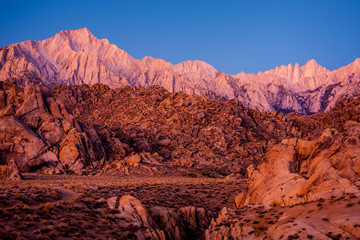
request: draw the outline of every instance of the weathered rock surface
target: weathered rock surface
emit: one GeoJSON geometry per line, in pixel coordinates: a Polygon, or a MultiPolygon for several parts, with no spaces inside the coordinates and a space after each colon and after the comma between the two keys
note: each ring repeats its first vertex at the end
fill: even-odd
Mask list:
{"type": "MultiPolygon", "coordinates": [[[[185,207],[154,206],[146,208],[139,200],[128,195],[108,199],[109,213],[126,227],[126,237],[140,239],[203,239],[205,234],[206,239],[292,239],[296,238],[335,239],[360,239],[359,199],[360,177],[360,97],[349,98],[359,93],[360,59],[332,73],[311,60],[304,66],[283,66],[257,75],[241,73],[233,76],[218,72],[212,66],[200,61],[188,61],[176,65],[149,57],[136,60],[106,40],[98,40],[86,29],[61,32],[52,38],[39,42],[29,41],[0,48],[0,81],[0,108],[0,175],[2,179],[21,180],[23,172],[38,171],[47,174],[61,174],[65,173],[86,174],[126,175],[190,173],[194,176],[217,177],[229,176],[224,180],[240,178],[246,174],[249,178],[248,188],[235,199],[236,209],[224,208],[218,217],[209,222],[210,214],[198,205],[185,207]],[[302,116],[293,113],[261,112],[247,107],[285,112],[312,113],[323,112],[312,116],[302,116]],[[55,84],[79,85],[65,86],[55,84]]],[[[181,192],[185,196],[196,197],[194,192],[181,192]]]]}
{"type": "Polygon", "coordinates": [[[257,167],[250,166],[246,171],[250,181],[245,191],[236,197],[235,201],[236,209],[224,208],[216,219],[213,219],[206,233],[206,239],[359,239],[360,221],[358,216],[360,193],[360,175],[358,170],[359,146],[359,97],[348,100],[339,100],[332,112],[315,115],[325,126],[337,127],[325,129],[322,135],[311,140],[305,140],[297,138],[286,139],[272,148],[265,156],[262,163],[257,167]]]}
{"type": "Polygon", "coordinates": [[[22,180],[22,176],[14,160],[15,159],[11,159],[7,165],[4,165],[0,166],[0,179],[5,180],[22,180]]]}
{"type": "Polygon", "coordinates": [[[152,219],[155,221],[161,230],[162,228],[166,236],[166,239],[179,240],[184,239],[188,239],[189,237],[187,232],[188,230],[186,227],[185,223],[183,223],[179,215],[172,210],[168,208],[157,206],[156,206],[149,209],[152,219]]]}
{"type": "Polygon", "coordinates": [[[268,149],[286,137],[300,137],[309,138],[321,131],[322,125],[317,124],[319,120],[295,114],[279,114],[248,109],[235,100],[220,102],[202,97],[190,96],[180,92],[174,95],[159,87],[141,88],[133,89],[129,87],[114,90],[104,85],[96,84],[92,86],[56,86],[53,90],[54,95],[68,106],[79,121],[89,127],[94,128],[104,141],[109,143],[106,152],[111,153],[116,147],[118,159],[108,166],[106,171],[111,171],[111,174],[130,174],[137,171],[145,165],[151,168],[148,172],[155,172],[154,167],[161,171],[163,166],[170,167],[194,168],[209,172],[213,176],[236,174],[243,174],[249,164],[257,164],[268,149]],[[107,126],[111,130],[112,136],[102,132],[105,128],[101,126],[107,126]],[[116,142],[117,137],[122,144],[116,142]]]}
{"type": "Polygon", "coordinates": [[[235,198],[236,209],[224,208],[216,219],[212,221],[205,235],[207,239],[352,239],[358,239],[360,235],[360,219],[358,215],[360,208],[359,202],[360,198],[360,175],[357,169],[359,153],[359,123],[352,121],[344,123],[346,134],[341,134],[333,129],[326,129],[320,137],[313,141],[306,141],[299,139],[287,139],[276,145],[265,155],[264,162],[256,168],[250,166],[247,170],[247,174],[250,179],[246,190],[235,198]]]}
{"type": "MultiPolygon", "coordinates": [[[[29,82],[42,83],[47,86],[52,86],[56,84],[91,84],[101,83],[114,87],[132,86],[134,87],[160,85],[172,93],[181,91],[187,94],[205,96],[220,99],[238,99],[244,106],[265,110],[273,110],[286,112],[313,113],[328,110],[334,106],[337,99],[341,97],[350,98],[360,93],[359,83],[360,79],[360,58],[356,59],[353,63],[332,72],[322,67],[313,59],[300,68],[299,64],[278,67],[274,69],[256,74],[247,74],[243,72],[236,75],[231,75],[220,72],[210,65],[201,61],[187,61],[174,65],[161,59],[155,59],[149,56],[137,61],[126,52],[109,43],[105,38],[101,40],[94,37],[87,28],[70,31],[63,31],[48,39],[41,41],[27,41],[10,45],[0,49],[0,80],[12,79],[17,81],[19,85],[24,86],[29,82]]],[[[0,92],[0,109],[4,100],[0,92]]]]}
{"type": "Polygon", "coordinates": [[[358,214],[360,194],[360,175],[358,169],[359,147],[359,109],[360,99],[356,97],[349,100],[339,100],[332,111],[311,116],[319,119],[319,123],[331,128],[325,129],[320,136],[306,140],[299,138],[286,139],[276,145],[264,156],[263,163],[257,167],[251,166],[246,170],[249,181],[246,190],[235,198],[236,209],[224,208],[216,219],[213,219],[206,233],[206,239],[359,239],[360,221],[358,214]]]}
{"type": "Polygon", "coordinates": [[[247,174],[250,178],[247,190],[241,194],[236,199],[236,206],[239,207],[257,203],[266,205],[287,206],[323,199],[327,199],[332,196],[340,196],[351,193],[360,193],[359,187],[360,173],[357,167],[360,154],[359,136],[357,132],[360,128],[360,124],[351,122],[344,124],[352,129],[344,139],[344,136],[333,129],[326,129],[322,135],[315,141],[306,141],[299,139],[288,139],[273,147],[265,156],[265,162],[256,169],[249,167],[247,174]]]}
{"type": "MultiPolygon", "coordinates": [[[[196,233],[196,232],[200,233],[204,233],[210,223],[208,213],[203,209],[205,208],[197,208],[193,206],[186,206],[188,207],[183,207],[179,209],[179,213],[182,218],[183,219],[184,219],[187,224],[187,225],[191,232],[196,233]]],[[[199,233],[197,236],[200,237],[199,233]]]]}
{"type": "Polygon", "coordinates": [[[138,229],[135,234],[140,239],[148,238],[155,239],[170,239],[174,240],[189,239],[198,239],[202,237],[205,230],[209,224],[209,217],[203,208],[196,208],[192,206],[180,208],[178,212],[176,212],[169,208],[157,206],[152,207],[149,210],[145,208],[139,200],[129,195],[125,195],[120,198],[114,197],[108,199],[108,205],[111,210],[118,209],[118,213],[115,213],[115,216],[128,222],[132,222],[134,226],[138,229]]]}
{"type": "Polygon", "coordinates": [[[284,138],[294,138],[310,141],[321,135],[325,128],[334,128],[346,135],[349,128],[352,133],[360,118],[359,98],[339,101],[332,111],[310,116],[303,116],[293,113],[287,114],[271,112],[263,112],[246,108],[236,100],[221,102],[201,97],[191,96],[181,93],[171,94],[161,87],[139,88],[135,89],[128,87],[114,90],[105,85],[97,84],[90,86],[57,86],[51,91],[42,85],[29,85],[23,90],[13,83],[7,82],[1,84],[7,104],[1,111],[11,109],[1,116],[1,152],[2,164],[6,164],[12,158],[16,159],[20,171],[41,171],[48,174],[71,172],[79,174],[101,174],[122,175],[179,173],[179,169],[193,169],[205,176],[212,177],[244,175],[248,166],[261,164],[264,155],[284,138]],[[15,128],[22,133],[14,134],[14,129],[7,128],[15,128]]]}
{"type": "Polygon", "coordinates": [[[28,84],[23,91],[13,83],[4,83],[1,90],[7,101],[6,105],[0,114],[0,144],[1,164],[9,164],[10,159],[14,159],[21,172],[26,172],[40,170],[47,174],[62,173],[66,171],[71,171],[80,174],[88,167],[93,167],[94,163],[98,162],[99,158],[95,156],[92,144],[87,135],[83,132],[78,123],[61,102],[57,102],[49,89],[41,85],[28,84]]]}
{"type": "Polygon", "coordinates": [[[166,240],[165,235],[163,231],[159,229],[154,221],[150,216],[147,209],[145,208],[139,200],[129,195],[125,195],[120,198],[118,203],[119,207],[118,208],[119,212],[116,216],[127,221],[131,221],[135,227],[140,228],[144,227],[146,229],[143,233],[138,233],[137,239],[159,239],[166,240]]]}
{"type": "Polygon", "coordinates": [[[218,239],[359,239],[360,235],[360,219],[358,213],[360,211],[359,198],[351,194],[343,197],[334,197],[326,201],[322,200],[314,202],[287,207],[273,207],[258,205],[251,205],[238,209],[228,209],[224,208],[216,219],[212,221],[205,235],[207,240],[218,239]]]}

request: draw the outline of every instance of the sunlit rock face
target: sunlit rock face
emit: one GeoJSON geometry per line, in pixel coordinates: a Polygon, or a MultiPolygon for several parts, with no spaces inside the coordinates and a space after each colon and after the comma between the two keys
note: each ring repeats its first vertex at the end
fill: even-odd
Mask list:
{"type": "Polygon", "coordinates": [[[57,84],[91,84],[99,83],[106,84],[113,88],[129,85],[136,87],[145,86],[159,85],[171,92],[183,91],[188,94],[230,99],[236,98],[246,106],[264,110],[273,110],[306,114],[329,110],[334,105],[337,98],[342,97],[348,98],[357,95],[360,91],[359,87],[360,59],[356,59],[353,63],[332,72],[320,66],[315,60],[311,60],[301,67],[297,64],[277,67],[264,73],[250,74],[240,73],[236,75],[231,75],[220,72],[210,65],[201,61],[187,61],[174,65],[161,59],[156,59],[149,57],[137,60],[105,39],[96,39],[86,27],[76,30],[59,32],[54,37],[41,41],[27,41],[7,46],[0,50],[0,80],[16,79],[19,85],[25,86],[27,79],[50,86],[57,84]]]}

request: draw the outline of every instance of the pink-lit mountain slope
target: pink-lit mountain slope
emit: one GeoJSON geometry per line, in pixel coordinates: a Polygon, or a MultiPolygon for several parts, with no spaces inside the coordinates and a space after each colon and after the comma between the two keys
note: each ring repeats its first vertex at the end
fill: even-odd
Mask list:
{"type": "Polygon", "coordinates": [[[136,87],[158,85],[162,86],[171,92],[183,91],[188,94],[216,97],[235,98],[247,106],[263,110],[292,111],[300,113],[313,113],[328,110],[334,105],[337,98],[342,97],[351,97],[360,93],[360,57],[348,65],[332,72],[320,66],[315,60],[311,60],[301,67],[297,64],[277,67],[264,73],[252,74],[240,73],[236,75],[231,75],[220,72],[210,65],[201,61],[187,61],[174,65],[161,59],[156,59],[149,57],[137,60],[105,39],[96,39],[86,27],[76,30],[59,32],[54,37],[41,41],[27,41],[10,45],[0,49],[0,80],[5,81],[10,79],[15,80],[22,86],[26,85],[26,81],[37,81],[49,86],[56,84],[90,84],[101,83],[106,84],[113,88],[129,85],[136,87]]]}

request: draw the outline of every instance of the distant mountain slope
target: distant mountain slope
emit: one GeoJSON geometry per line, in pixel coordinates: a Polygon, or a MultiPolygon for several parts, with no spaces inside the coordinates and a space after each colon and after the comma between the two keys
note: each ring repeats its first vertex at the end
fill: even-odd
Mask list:
{"type": "Polygon", "coordinates": [[[219,72],[209,64],[197,60],[184,62],[174,65],[161,59],[156,59],[149,57],[137,60],[105,39],[100,40],[93,36],[87,28],[77,30],[63,31],[48,39],[41,41],[27,41],[10,45],[0,49],[0,80],[14,79],[23,87],[29,79],[51,86],[55,84],[92,84],[99,83],[106,84],[113,88],[128,85],[136,87],[158,85],[162,86],[171,92],[183,91],[187,94],[224,97],[229,99],[236,98],[246,106],[264,110],[274,110],[288,112],[294,111],[305,114],[329,110],[334,105],[337,98],[342,97],[348,98],[360,93],[360,58],[356,59],[353,63],[332,72],[320,66],[315,60],[311,60],[301,67],[297,64],[277,67],[264,73],[252,74],[240,73],[236,75],[231,75],[219,72]]]}

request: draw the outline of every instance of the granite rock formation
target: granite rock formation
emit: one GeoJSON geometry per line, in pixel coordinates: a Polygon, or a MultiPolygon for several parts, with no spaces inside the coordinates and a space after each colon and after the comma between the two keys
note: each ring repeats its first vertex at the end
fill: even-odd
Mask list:
{"type": "Polygon", "coordinates": [[[142,205],[141,201],[136,198],[129,195],[125,195],[119,198],[115,197],[108,199],[108,205],[110,209],[113,209],[116,217],[131,223],[140,230],[135,233],[138,239],[159,239],[163,240],[168,239],[174,240],[189,239],[196,239],[202,236],[203,233],[209,224],[209,217],[207,212],[202,208],[196,208],[192,206],[184,207],[180,208],[177,212],[169,208],[157,206],[148,209],[142,205]]]}
{"type": "Polygon", "coordinates": [[[204,97],[191,96],[180,92],[173,95],[163,88],[156,86],[148,88],[134,88],[128,87],[117,89],[111,89],[105,85],[96,84],[91,86],[82,85],[78,86],[57,86],[53,88],[54,95],[68,106],[78,120],[85,125],[98,131],[103,126],[107,126],[121,142],[126,152],[126,156],[120,156],[104,170],[109,173],[118,174],[122,172],[128,174],[129,167],[136,167],[131,169],[133,173],[138,168],[143,168],[145,164],[157,169],[173,167],[190,168],[198,169],[214,176],[233,174],[244,174],[247,166],[251,164],[257,165],[266,152],[274,145],[285,138],[292,137],[310,138],[314,135],[320,134],[322,126],[317,119],[309,118],[295,114],[278,114],[274,112],[263,112],[246,108],[236,100],[223,101],[210,100],[204,97]]]}
{"type": "Polygon", "coordinates": [[[359,159],[359,97],[347,100],[341,98],[330,112],[314,115],[323,123],[328,126],[320,136],[307,140],[297,138],[285,139],[268,151],[264,157],[262,162],[258,167],[250,166],[247,170],[247,176],[249,180],[247,188],[235,198],[235,209],[225,208],[220,212],[217,218],[213,219],[205,234],[207,239],[358,239],[360,235],[360,220],[358,215],[360,194],[359,159]]]}
{"type": "Polygon", "coordinates": [[[23,91],[14,83],[7,82],[2,84],[0,91],[6,100],[3,105],[0,115],[0,150],[2,164],[9,164],[13,158],[21,172],[27,172],[40,170],[46,174],[63,173],[69,171],[80,174],[87,168],[93,168],[99,161],[99,156],[95,153],[90,139],[81,128],[73,115],[68,112],[66,107],[60,102],[55,100],[50,90],[42,85],[38,85],[28,84],[23,91]]]}
{"type": "Polygon", "coordinates": [[[360,125],[358,123],[348,122],[345,126],[351,126],[351,131],[346,139],[334,129],[326,129],[320,138],[315,141],[306,141],[299,139],[288,139],[273,147],[265,156],[265,161],[256,169],[249,167],[247,174],[250,178],[249,182],[248,189],[237,197],[235,201],[237,207],[258,203],[263,205],[290,206],[323,199],[327,199],[333,196],[340,196],[348,194],[360,194],[360,170],[359,172],[360,160],[359,156],[360,150],[359,139],[356,131],[360,125]]]}

